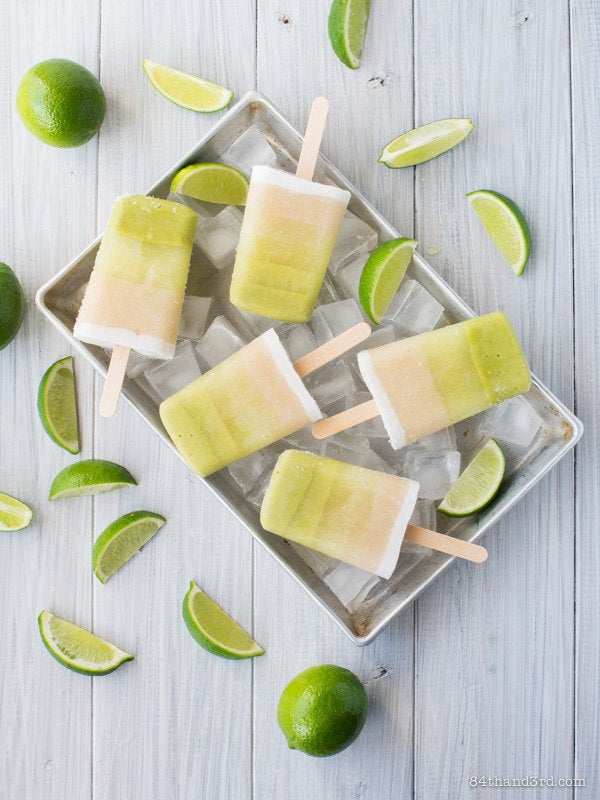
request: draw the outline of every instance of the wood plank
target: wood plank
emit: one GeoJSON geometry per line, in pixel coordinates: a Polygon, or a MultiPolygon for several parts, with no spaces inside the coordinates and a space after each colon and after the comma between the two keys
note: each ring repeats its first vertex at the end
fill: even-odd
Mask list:
{"type": "MultiPolygon", "coordinates": [[[[445,3],[417,0],[415,7],[415,74],[416,122],[420,124],[448,116],[474,116],[476,131],[456,150],[416,169],[417,236],[428,250],[442,249],[430,262],[479,313],[502,307],[515,324],[535,372],[568,404],[572,403],[572,311],[570,163],[568,30],[567,3],[536,7],[527,20],[515,17],[515,4],[506,0],[493,4],[445,3]],[[504,264],[464,198],[466,191],[493,188],[513,197],[532,224],[534,243],[533,256],[523,277],[518,280],[504,264]]],[[[469,776],[523,777],[527,775],[572,777],[573,769],[572,613],[574,528],[572,459],[568,458],[482,541],[491,554],[485,566],[456,565],[419,600],[417,611],[415,797],[431,800],[450,796],[491,797],[490,788],[469,788],[469,776]]],[[[563,788],[528,790],[531,797],[565,798],[563,788]]]]}
{"type": "Polygon", "coordinates": [[[598,796],[598,777],[600,773],[600,711],[598,634],[600,549],[597,532],[597,521],[600,510],[598,495],[598,477],[600,473],[599,434],[600,404],[598,396],[598,353],[600,349],[600,335],[597,323],[597,300],[600,295],[600,282],[597,274],[594,233],[600,225],[600,214],[597,201],[600,185],[598,162],[600,151],[596,133],[600,117],[600,106],[595,90],[595,78],[600,67],[600,7],[589,0],[577,0],[571,4],[573,195],[576,329],[575,334],[577,411],[587,429],[576,453],[577,496],[576,607],[576,753],[575,776],[585,780],[587,786],[575,790],[575,798],[592,798],[598,796]]]}
{"type": "MultiPolygon", "coordinates": [[[[252,628],[251,580],[252,542],[241,526],[123,402],[112,420],[96,419],[96,453],[127,465],[140,482],[138,489],[112,493],[95,504],[95,535],[120,514],[143,508],[163,513],[169,521],[152,542],[104,586],[94,585],[94,620],[109,623],[116,640],[136,654],[136,660],[107,681],[97,680],[94,687],[94,795],[136,799],[140,797],[249,797],[251,792],[251,663],[223,661],[206,653],[190,637],[181,618],[181,602],[193,578],[243,625],[252,628]]],[[[221,116],[196,114],[169,103],[150,86],[140,66],[144,57],[212,79],[242,94],[254,81],[254,13],[251,4],[200,4],[191,0],[172,5],[144,0],[131,4],[104,0],[102,18],[102,77],[110,97],[115,99],[101,143],[99,162],[99,228],[104,225],[115,196],[145,190],[203,135],[221,116]]]]}
{"type": "MultiPolygon", "coordinates": [[[[255,663],[254,698],[254,790],[256,798],[285,797],[294,800],[308,798],[360,798],[364,800],[412,796],[412,751],[413,611],[404,614],[370,646],[359,650],[306,594],[267,554],[257,547],[255,558],[255,631],[269,631],[263,643],[268,653],[255,663]],[[351,748],[332,759],[313,759],[289,750],[275,720],[279,695],[290,679],[304,668],[321,663],[335,663],[353,670],[367,685],[371,708],[365,729],[351,748]]],[[[412,124],[412,51],[411,2],[373,2],[362,66],[354,73],[341,64],[331,50],[327,36],[328,3],[308,4],[294,0],[283,7],[273,0],[260,0],[257,31],[258,89],[265,92],[298,129],[304,128],[313,97],[324,93],[332,101],[323,146],[323,151],[390,220],[409,236],[413,231],[413,183],[376,164],[381,147],[396,133],[399,117],[412,124]]]]}
{"type": "MultiPolygon", "coordinates": [[[[60,469],[77,460],[54,444],[42,430],[35,406],[38,382],[48,365],[70,353],[65,341],[34,308],[34,291],[82,248],[94,234],[97,139],[76,150],[61,150],[45,146],[25,130],[13,106],[16,89],[26,69],[44,58],[62,56],[83,64],[96,74],[99,38],[97,1],[83,5],[72,0],[61,0],[52,7],[62,26],[49,24],[48,16],[24,5],[3,5],[0,14],[0,45],[4,55],[0,72],[0,115],[4,123],[0,159],[3,185],[0,208],[2,223],[2,260],[10,264],[20,277],[28,301],[24,325],[15,341],[0,353],[0,489],[23,499],[35,509],[33,527],[18,533],[0,535],[0,616],[5,640],[0,652],[0,770],[3,796],[9,798],[42,797],[48,800],[91,797],[91,681],[58,665],[43,647],[37,628],[37,616],[44,607],[87,627],[91,624],[91,579],[89,565],[91,538],[91,501],[85,498],[50,502],[46,499],[51,480],[60,469]]],[[[90,369],[76,356],[84,458],[92,455],[90,369]]]]}

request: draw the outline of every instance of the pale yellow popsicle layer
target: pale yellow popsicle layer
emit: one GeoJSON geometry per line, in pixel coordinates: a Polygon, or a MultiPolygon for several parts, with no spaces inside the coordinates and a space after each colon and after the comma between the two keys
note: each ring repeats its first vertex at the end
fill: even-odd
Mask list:
{"type": "Polygon", "coordinates": [[[287,450],[279,457],[268,487],[261,509],[261,524],[266,530],[386,578],[390,577],[396,565],[403,537],[417,499],[418,484],[412,480],[364,468],[298,450],[287,450]]]}
{"type": "Polygon", "coordinates": [[[483,316],[395,342],[359,354],[358,361],[362,375],[378,406],[394,447],[400,447],[476,414],[504,400],[527,391],[531,383],[530,370],[513,328],[504,314],[495,312],[483,316]]]}
{"type": "Polygon", "coordinates": [[[321,416],[319,409],[295,372],[273,329],[264,334],[163,402],[160,407],[160,416],[173,442],[192,470],[202,476],[206,476],[300,429],[321,416]]]}
{"type": "Polygon", "coordinates": [[[231,302],[243,310],[269,317],[294,322],[307,321],[312,314],[336,240],[350,194],[336,188],[309,182],[267,167],[254,167],[238,247],[230,294],[231,302]]]}
{"type": "Polygon", "coordinates": [[[197,218],[192,210],[180,204],[144,196],[118,198],[112,209],[108,225],[97,254],[95,263],[74,330],[76,336],[85,341],[111,347],[118,344],[131,347],[147,355],[161,357],[171,354],[175,344],[185,289],[194,234],[197,218]]]}

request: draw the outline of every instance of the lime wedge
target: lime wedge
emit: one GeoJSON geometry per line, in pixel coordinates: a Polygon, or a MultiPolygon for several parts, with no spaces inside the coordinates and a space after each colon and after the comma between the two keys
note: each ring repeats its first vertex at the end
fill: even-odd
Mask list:
{"type": "Polygon", "coordinates": [[[33,513],[32,509],[17,499],[6,494],[0,492],[0,531],[18,531],[27,527],[31,524],[33,517],[33,513]]]}
{"type": "Polygon", "coordinates": [[[464,517],[473,514],[487,506],[495,496],[499,489],[505,472],[505,459],[502,449],[494,439],[490,439],[474,457],[440,503],[437,510],[447,516],[456,517],[464,517]]]}
{"type": "Polygon", "coordinates": [[[73,358],[69,356],[55,362],[46,372],[42,378],[38,391],[38,411],[43,427],[53,441],[71,453],[76,455],[80,450],[78,432],[78,421],[76,395],[73,367],[73,358]]]}
{"type": "Polygon", "coordinates": [[[263,655],[264,651],[253,639],[192,581],[189,590],[184,599],[182,609],[184,621],[190,633],[197,643],[210,652],[221,657],[231,659],[240,659],[263,655]]]}
{"type": "Polygon", "coordinates": [[[171,192],[181,193],[199,200],[228,205],[245,205],[249,184],[248,179],[238,170],[231,166],[217,163],[201,163],[187,166],[179,171],[174,177],[170,188],[171,192]]]}
{"type": "Polygon", "coordinates": [[[66,467],[56,476],[51,485],[49,496],[49,500],[65,497],[73,497],[90,495],[121,488],[128,485],[138,485],[127,469],[113,462],[103,460],[91,459],[78,462],[66,467]]]}
{"type": "Polygon", "coordinates": [[[39,630],[44,644],[53,657],[61,664],[78,673],[86,675],[103,675],[112,672],[124,662],[133,660],[133,656],[121,650],[112,644],[98,637],[84,629],[59,617],[51,612],[43,610],[38,617],[39,630]]]}
{"type": "Polygon", "coordinates": [[[203,79],[154,62],[144,58],[143,68],[150,82],[159,93],[177,105],[190,110],[208,113],[222,110],[230,103],[233,97],[233,92],[219,85],[203,79]]]}
{"type": "Polygon", "coordinates": [[[464,140],[474,128],[473,120],[466,118],[449,118],[430,123],[414,129],[401,135],[390,142],[383,148],[378,161],[391,168],[401,168],[415,165],[432,159],[446,152],[464,140]]]}
{"type": "Polygon", "coordinates": [[[378,246],[370,255],[361,273],[358,292],[361,305],[370,318],[377,324],[381,323],[389,305],[397,291],[409,265],[418,242],[408,238],[397,238],[386,242],[378,246]]]}
{"type": "Polygon", "coordinates": [[[109,525],[100,535],[93,546],[92,555],[92,569],[102,584],[145,545],[165,523],[166,519],[158,514],[146,511],[138,511],[124,515],[109,525]]]}
{"type": "Polygon", "coordinates": [[[328,21],[328,33],[333,50],[341,62],[352,69],[357,69],[360,64],[360,57],[363,46],[369,14],[370,0],[334,0],[330,10],[328,21]]]}
{"type": "Polygon", "coordinates": [[[529,227],[522,213],[515,203],[507,197],[497,192],[489,190],[478,190],[465,195],[497,247],[517,276],[522,274],[530,254],[531,246],[531,235],[529,227]]]}

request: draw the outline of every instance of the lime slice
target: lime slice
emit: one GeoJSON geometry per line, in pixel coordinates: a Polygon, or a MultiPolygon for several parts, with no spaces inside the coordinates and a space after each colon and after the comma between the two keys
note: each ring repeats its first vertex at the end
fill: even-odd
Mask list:
{"type": "Polygon", "coordinates": [[[159,93],[177,105],[190,110],[209,113],[221,110],[229,104],[233,97],[233,92],[219,85],[203,79],[154,62],[144,58],[143,68],[150,82],[159,93]]]}
{"type": "Polygon", "coordinates": [[[7,264],[0,262],[0,351],[4,348],[15,338],[22,324],[25,308],[25,300],[21,286],[18,279],[13,271],[7,264]]]}
{"type": "Polygon", "coordinates": [[[73,497],[90,495],[121,488],[128,485],[138,485],[127,469],[113,462],[103,460],[89,459],[68,466],[59,473],[52,482],[49,495],[49,500],[65,497],[73,497]]]}
{"type": "Polygon", "coordinates": [[[59,617],[51,612],[43,610],[38,617],[39,630],[44,644],[53,657],[61,664],[78,673],[86,675],[103,675],[112,672],[124,662],[133,660],[133,656],[121,650],[112,644],[98,637],[84,629],[59,617]]]}
{"type": "Polygon", "coordinates": [[[38,411],[42,425],[52,440],[72,454],[77,454],[80,450],[78,432],[78,420],[75,385],[73,367],[73,358],[69,356],[55,362],[46,372],[41,380],[38,392],[38,411]]]}
{"type": "Polygon", "coordinates": [[[473,120],[466,118],[448,118],[421,126],[401,135],[390,142],[384,147],[378,161],[391,168],[400,168],[416,165],[434,158],[451,149],[465,139],[474,128],[473,120]]]}
{"type": "Polygon", "coordinates": [[[517,276],[521,275],[529,257],[531,248],[531,235],[529,227],[522,213],[515,203],[507,197],[497,192],[489,190],[478,190],[465,195],[497,247],[517,276]]]}
{"type": "Polygon", "coordinates": [[[370,0],[334,0],[330,10],[328,21],[328,33],[333,50],[342,63],[352,69],[357,69],[360,64],[360,57],[363,46],[369,14],[370,0]]]}
{"type": "Polygon", "coordinates": [[[494,439],[490,439],[471,461],[440,503],[437,510],[445,515],[453,517],[464,517],[473,514],[482,509],[490,503],[498,491],[505,473],[505,459],[502,449],[494,439]]]}
{"type": "Polygon", "coordinates": [[[190,633],[197,643],[213,654],[230,659],[240,659],[263,655],[264,651],[253,639],[192,581],[189,590],[184,599],[182,611],[184,620],[190,633]]]}
{"type": "Polygon", "coordinates": [[[99,580],[103,583],[110,577],[146,544],[165,523],[166,519],[158,514],[146,511],[138,511],[124,515],[109,525],[100,535],[93,546],[92,555],[92,568],[99,580]]]}
{"type": "Polygon", "coordinates": [[[170,188],[171,192],[181,193],[199,200],[228,205],[245,205],[249,184],[248,179],[240,171],[229,165],[214,163],[201,163],[187,166],[179,171],[174,177],[170,188]]]}
{"type": "Polygon", "coordinates": [[[18,531],[27,527],[31,524],[33,517],[33,510],[17,499],[6,494],[0,492],[0,531],[18,531]]]}
{"type": "Polygon", "coordinates": [[[418,242],[408,238],[398,238],[386,242],[378,246],[370,255],[361,273],[358,292],[361,305],[370,318],[377,324],[381,323],[389,305],[397,291],[409,265],[418,242]]]}

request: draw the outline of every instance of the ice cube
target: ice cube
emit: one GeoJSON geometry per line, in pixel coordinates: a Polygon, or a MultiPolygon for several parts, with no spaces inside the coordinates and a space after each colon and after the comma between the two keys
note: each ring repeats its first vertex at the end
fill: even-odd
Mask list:
{"type": "Polygon", "coordinates": [[[290,547],[298,553],[302,559],[310,568],[315,574],[322,578],[334,569],[340,563],[338,560],[298,543],[290,542],[290,547]]]}
{"type": "Polygon", "coordinates": [[[251,126],[223,153],[222,158],[223,163],[232,165],[250,177],[253,165],[264,165],[275,168],[278,166],[277,155],[256,126],[251,126]]]}
{"type": "Polygon", "coordinates": [[[403,470],[405,476],[418,482],[420,487],[418,496],[422,499],[435,500],[443,498],[451,486],[459,478],[461,457],[459,451],[440,451],[432,452],[424,450],[411,450],[406,453],[403,470]]]}
{"type": "Polygon", "coordinates": [[[322,306],[336,302],[340,300],[340,296],[336,288],[328,275],[326,275],[320,290],[317,301],[317,306],[322,306]]]}
{"type": "Polygon", "coordinates": [[[434,329],[443,313],[443,306],[420,284],[416,280],[409,279],[402,283],[385,314],[385,320],[393,322],[406,334],[410,335],[419,334],[434,329]]]}
{"type": "Polygon", "coordinates": [[[308,326],[303,324],[298,325],[287,325],[278,332],[281,340],[291,360],[296,361],[315,349],[317,345],[316,339],[308,326]]]}
{"type": "Polygon", "coordinates": [[[184,299],[181,318],[178,333],[178,337],[184,339],[191,339],[197,341],[201,338],[205,330],[209,311],[212,303],[212,298],[208,297],[200,297],[192,295],[186,295],[184,299]]]}
{"type": "Polygon", "coordinates": [[[478,431],[484,434],[492,435],[503,442],[509,443],[525,449],[530,446],[543,423],[541,418],[527,400],[521,397],[515,397],[493,407],[484,413],[478,425],[478,431]]]}
{"type": "Polygon", "coordinates": [[[369,450],[363,451],[350,448],[329,440],[324,443],[322,451],[323,456],[350,464],[363,467],[365,466],[369,455],[369,450]]]}
{"type": "Polygon", "coordinates": [[[277,330],[284,324],[280,321],[259,315],[256,315],[241,309],[235,307],[235,314],[241,318],[243,324],[247,327],[254,337],[258,336],[272,328],[277,330]]]}
{"type": "Polygon", "coordinates": [[[409,542],[403,542],[401,548],[398,562],[390,581],[396,584],[401,581],[425,559],[432,555],[432,550],[409,542]]]}
{"type": "Polygon", "coordinates": [[[260,450],[248,456],[229,465],[228,470],[230,474],[240,487],[245,495],[249,493],[255,485],[261,476],[273,461],[273,457],[266,450],[260,450]]]}
{"type": "Polygon", "coordinates": [[[346,211],[342,221],[334,249],[329,264],[329,269],[332,275],[336,274],[337,270],[354,259],[358,254],[367,253],[377,245],[378,237],[377,231],[350,211],[346,211]]]}
{"type": "Polygon", "coordinates": [[[363,314],[355,299],[348,299],[319,306],[313,313],[311,320],[312,327],[318,344],[322,345],[354,325],[363,321],[363,314]]]}
{"type": "Polygon", "coordinates": [[[418,499],[415,506],[413,513],[410,520],[411,524],[425,528],[429,530],[436,530],[436,508],[433,500],[423,499],[418,499]]]}
{"type": "Polygon", "coordinates": [[[251,490],[247,495],[248,501],[256,508],[260,509],[271,478],[272,471],[272,467],[271,463],[258,479],[251,490]]]}
{"type": "Polygon", "coordinates": [[[186,386],[202,374],[191,342],[186,339],[176,345],[174,358],[162,362],[157,366],[145,370],[144,375],[148,382],[161,399],[165,399],[186,386]]]}
{"type": "Polygon", "coordinates": [[[282,440],[286,445],[295,449],[304,450],[315,453],[320,453],[322,442],[313,436],[311,430],[311,424],[286,437],[282,440]]]}
{"type": "Polygon", "coordinates": [[[193,210],[197,214],[199,218],[207,218],[212,216],[209,209],[206,206],[190,196],[171,192],[167,198],[170,201],[182,204],[187,206],[193,210]]]}
{"type": "Polygon", "coordinates": [[[371,590],[379,580],[378,576],[352,565],[341,562],[325,577],[324,581],[344,606],[350,610],[357,607],[367,596],[371,590]]]}
{"type": "MultiPolygon", "coordinates": [[[[346,433],[350,436],[376,438],[387,438],[388,436],[380,416],[378,416],[347,429],[346,433]]],[[[372,400],[372,395],[368,392],[357,392],[344,398],[344,408],[349,409],[368,401],[372,400]]]]}
{"type": "Polygon", "coordinates": [[[217,316],[196,346],[196,354],[201,367],[207,370],[215,366],[241,348],[245,343],[225,317],[217,316]]]}
{"type": "Polygon", "coordinates": [[[372,450],[369,451],[364,461],[363,467],[390,474],[395,474],[395,470],[380,456],[372,450]]]}
{"type": "Polygon", "coordinates": [[[365,340],[358,345],[347,352],[345,356],[357,378],[363,383],[356,357],[359,352],[363,350],[370,349],[388,344],[396,340],[396,332],[394,326],[389,325],[378,328],[365,340]]]}
{"type": "Polygon", "coordinates": [[[448,450],[451,451],[456,450],[457,441],[454,428],[452,426],[424,437],[416,442],[412,443],[411,448],[417,448],[432,451],[448,450]]]}
{"type": "Polygon", "coordinates": [[[354,392],[356,388],[352,373],[348,365],[340,360],[323,367],[306,379],[306,384],[318,405],[323,408],[354,392]]]}
{"type": "Polygon", "coordinates": [[[228,206],[214,217],[199,218],[195,234],[194,241],[205,254],[217,270],[221,269],[233,260],[241,229],[242,215],[238,209],[232,206],[228,206]]]}
{"type": "Polygon", "coordinates": [[[341,294],[346,298],[351,298],[358,299],[358,292],[361,274],[369,256],[369,253],[361,253],[338,270],[336,274],[336,283],[341,294]]]}

